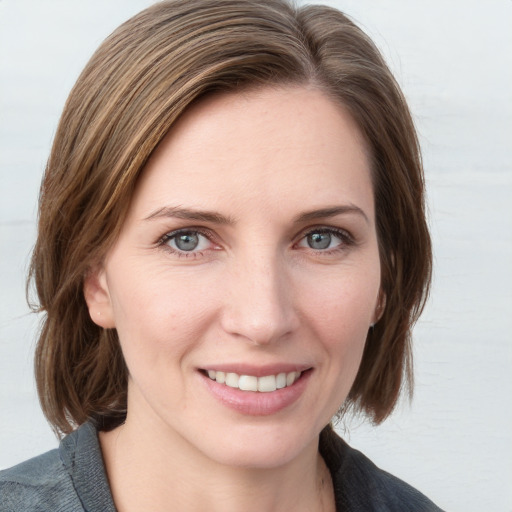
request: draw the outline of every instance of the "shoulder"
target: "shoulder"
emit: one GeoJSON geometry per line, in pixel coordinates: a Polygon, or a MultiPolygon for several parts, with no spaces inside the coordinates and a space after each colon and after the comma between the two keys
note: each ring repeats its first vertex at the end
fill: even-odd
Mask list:
{"type": "Polygon", "coordinates": [[[77,507],[76,498],[71,479],[59,456],[59,450],[56,449],[0,472],[0,512],[14,512],[36,510],[43,512],[55,511],[82,510],[77,507]]]}
{"type": "Polygon", "coordinates": [[[383,512],[387,511],[400,512],[443,512],[435,504],[419,491],[403,481],[378,467],[362,453],[352,448],[332,431],[322,433],[320,450],[331,472],[338,507],[344,510],[372,512],[383,512]]]}
{"type": "Polygon", "coordinates": [[[115,510],[106,478],[97,432],[91,424],[85,424],[61,440],[60,447],[4,471],[0,472],[0,512],[19,512],[23,511],[54,512],[76,512],[84,510],[97,511],[106,511],[115,510]]]}

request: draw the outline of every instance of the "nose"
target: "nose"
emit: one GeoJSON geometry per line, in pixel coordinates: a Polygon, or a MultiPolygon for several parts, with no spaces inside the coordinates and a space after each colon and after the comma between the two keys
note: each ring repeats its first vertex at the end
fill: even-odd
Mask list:
{"type": "Polygon", "coordinates": [[[225,284],[225,303],[223,307],[221,322],[225,332],[239,337],[257,345],[266,345],[282,339],[293,333],[297,328],[299,320],[293,301],[293,286],[285,265],[277,255],[258,252],[244,257],[240,257],[231,270],[225,284]]]}

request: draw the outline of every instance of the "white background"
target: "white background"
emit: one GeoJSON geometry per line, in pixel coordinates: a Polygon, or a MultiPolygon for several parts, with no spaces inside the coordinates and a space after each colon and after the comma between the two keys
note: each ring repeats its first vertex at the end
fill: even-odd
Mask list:
{"type": "MultiPolygon", "coordinates": [[[[416,392],[412,406],[402,404],[396,414],[379,428],[353,424],[345,435],[352,445],[362,450],[380,466],[411,483],[448,511],[512,511],[512,149],[512,0],[471,0],[341,0],[326,2],[347,12],[375,39],[401,83],[412,108],[423,146],[429,199],[430,217],[435,253],[435,277],[431,301],[415,332],[416,392]]],[[[24,303],[24,277],[35,234],[36,203],[40,178],[63,103],[80,70],[99,43],[121,22],[152,2],[143,0],[0,0],[0,470],[58,444],[39,411],[32,374],[32,358],[37,322],[24,303]]]]}

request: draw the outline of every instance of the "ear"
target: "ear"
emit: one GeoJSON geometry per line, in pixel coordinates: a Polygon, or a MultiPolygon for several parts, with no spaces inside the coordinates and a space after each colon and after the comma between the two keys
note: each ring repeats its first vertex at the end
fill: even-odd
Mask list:
{"type": "Polygon", "coordinates": [[[94,323],[103,328],[115,328],[115,322],[110,294],[105,271],[101,265],[90,270],[84,280],[83,289],[84,296],[87,304],[90,316],[94,323]]]}
{"type": "Polygon", "coordinates": [[[372,327],[378,322],[379,322],[382,317],[385,310],[386,304],[386,296],[382,289],[379,291],[377,303],[375,307],[374,314],[372,320],[372,327]]]}

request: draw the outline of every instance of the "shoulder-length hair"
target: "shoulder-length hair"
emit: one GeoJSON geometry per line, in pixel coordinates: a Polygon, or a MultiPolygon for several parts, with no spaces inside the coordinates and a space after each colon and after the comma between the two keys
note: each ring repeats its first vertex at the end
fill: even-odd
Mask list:
{"type": "Polygon", "coordinates": [[[83,294],[84,276],[103,258],[118,236],[139,176],[154,149],[185,110],[206,94],[277,85],[305,85],[317,87],[348,109],[366,141],[370,155],[385,307],[379,322],[369,332],[360,369],[343,408],[365,413],[379,424],[393,410],[402,388],[412,389],[411,328],[424,307],[431,276],[431,245],[425,217],[423,172],[417,136],[404,96],[373,42],[350,19],[337,10],[322,6],[297,7],[285,0],[167,0],[158,3],[127,21],[105,40],[90,60],[68,97],[56,134],[41,187],[38,234],[28,279],[34,281],[40,303],[33,308],[44,313],[35,359],[37,388],[44,413],[57,432],[66,433],[86,421],[94,421],[100,429],[111,429],[125,420],[127,397],[127,371],[115,329],[101,329],[90,318],[83,294]]]}

